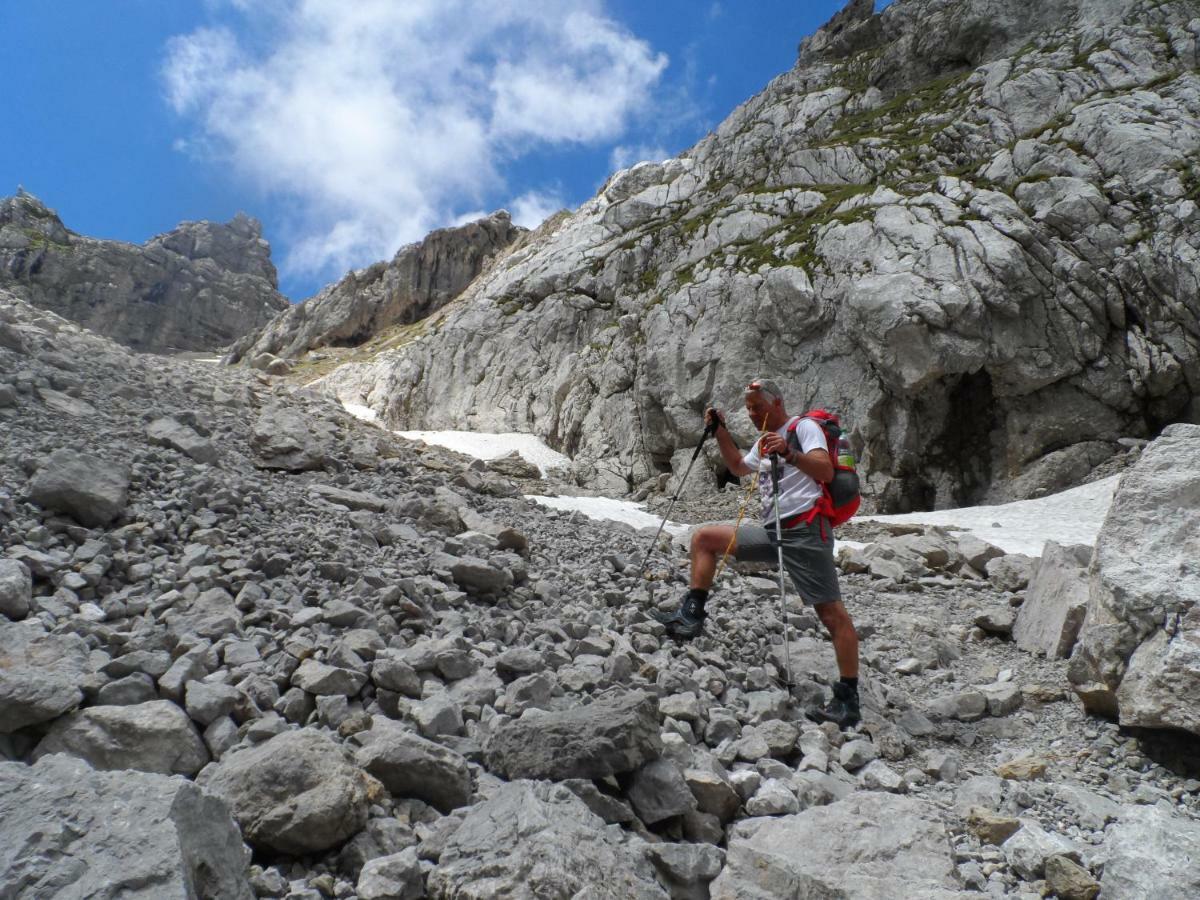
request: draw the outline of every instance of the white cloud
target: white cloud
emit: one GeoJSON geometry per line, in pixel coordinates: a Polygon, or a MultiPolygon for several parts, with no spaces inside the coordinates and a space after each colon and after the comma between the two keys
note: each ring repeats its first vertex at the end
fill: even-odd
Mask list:
{"type": "Polygon", "coordinates": [[[514,223],[530,229],[536,228],[550,216],[567,206],[558,192],[528,191],[514,199],[510,206],[510,212],[514,223]]]}
{"type": "Polygon", "coordinates": [[[637,145],[619,145],[613,148],[610,154],[610,163],[613,169],[623,169],[643,161],[659,162],[671,158],[672,154],[660,145],[653,145],[639,144],[637,145]]]}
{"type": "MultiPolygon", "coordinates": [[[[291,273],[330,274],[388,256],[399,246],[478,208],[505,185],[505,165],[532,149],[558,144],[591,144],[619,139],[637,114],[645,111],[668,60],[607,16],[602,1],[507,0],[357,0],[352,5],[329,0],[226,0],[229,14],[241,17],[245,29],[207,28],[170,40],[164,70],[167,96],[174,109],[198,127],[185,145],[202,151],[260,189],[287,200],[294,213],[290,246],[282,267],[291,273]]],[[[512,202],[515,220],[529,220],[563,205],[554,195],[527,191],[512,202]]]]}

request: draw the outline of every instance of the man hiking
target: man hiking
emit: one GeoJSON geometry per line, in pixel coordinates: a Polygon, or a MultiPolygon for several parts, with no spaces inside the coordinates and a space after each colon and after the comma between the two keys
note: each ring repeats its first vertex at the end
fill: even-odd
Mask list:
{"type": "Polygon", "coordinates": [[[774,496],[771,474],[771,456],[777,454],[783,466],[779,481],[779,513],[785,567],[803,601],[812,606],[831,635],[840,675],[830,703],[807,714],[816,721],[831,721],[843,729],[861,721],[858,688],[858,638],[850,616],[842,602],[834,558],[832,528],[812,511],[822,496],[822,484],[833,480],[834,470],[823,428],[811,419],[800,419],[793,430],[797,446],[788,444],[789,419],[779,387],[768,379],[755,379],[745,389],[745,407],[753,423],[765,432],[744,456],[735,445],[720,410],[706,410],[706,423],[715,425],[719,449],[730,472],[738,477],[757,474],[765,525],[706,525],[695,531],[690,542],[691,586],[679,609],[669,615],[654,613],[675,639],[688,640],[702,633],[707,601],[719,558],[728,550],[737,561],[770,562],[777,560],[774,496]]]}

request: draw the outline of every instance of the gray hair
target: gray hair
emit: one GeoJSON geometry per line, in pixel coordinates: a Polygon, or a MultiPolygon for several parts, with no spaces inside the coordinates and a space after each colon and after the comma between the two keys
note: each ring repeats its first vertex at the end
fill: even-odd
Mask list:
{"type": "Polygon", "coordinates": [[[782,400],[783,396],[782,392],[774,380],[763,378],[754,378],[748,384],[745,391],[746,394],[753,393],[759,393],[766,394],[777,400],[782,400]]]}

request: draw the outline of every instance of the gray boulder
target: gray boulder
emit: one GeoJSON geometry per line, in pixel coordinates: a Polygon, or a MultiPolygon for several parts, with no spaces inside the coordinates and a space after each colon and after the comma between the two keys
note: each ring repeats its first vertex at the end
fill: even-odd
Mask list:
{"type": "Polygon", "coordinates": [[[196,782],[228,803],[246,838],[254,846],[294,855],[324,851],[338,845],[360,831],[367,819],[371,781],[362,771],[348,762],[341,748],[325,735],[309,729],[281,733],[254,747],[236,751],[203,771],[196,782]]]}
{"type": "Polygon", "coordinates": [[[641,841],[624,839],[619,830],[609,827],[564,785],[519,781],[501,786],[490,799],[471,808],[457,831],[449,838],[428,880],[429,895],[440,898],[531,897],[619,897],[631,900],[665,900],[669,895],[658,883],[645,853],[638,848],[641,841]]]}
{"type": "Polygon", "coordinates": [[[357,764],[379,780],[397,798],[417,797],[445,813],[468,804],[472,794],[472,780],[466,759],[451,750],[404,729],[377,716],[374,727],[360,737],[366,742],[355,754],[357,764]]]}
{"type": "Polygon", "coordinates": [[[960,895],[949,837],[938,809],[927,802],[886,793],[859,792],[830,805],[810,808],[797,814],[774,819],[748,819],[731,828],[725,868],[711,885],[711,900],[762,900],[767,897],[903,897],[915,900],[949,900],[960,895]]]}
{"type": "Polygon", "coordinates": [[[660,756],[662,751],[656,700],[653,696],[639,691],[600,698],[590,705],[557,712],[531,711],[501,726],[489,736],[485,746],[485,761],[490,770],[508,779],[529,778],[560,780],[575,778],[593,779],[635,770],[645,763],[660,756]]]}
{"type": "Polygon", "coordinates": [[[0,615],[14,621],[22,620],[29,613],[32,596],[32,580],[30,571],[26,566],[16,560],[0,559],[0,615]]]}
{"type": "Polygon", "coordinates": [[[1021,649],[1042,654],[1052,659],[1064,659],[1070,656],[1083,623],[1088,600],[1088,568],[1092,555],[1092,547],[1084,545],[1061,546],[1051,541],[1046,543],[1041,557],[1035,565],[1024,603],[1019,609],[1013,627],[1013,639],[1021,649]]]}
{"type": "Polygon", "coordinates": [[[195,775],[209,760],[209,755],[201,737],[183,710],[170,701],[156,700],[133,705],[89,707],[57,720],[33,752],[35,759],[52,754],[63,753],[81,758],[95,768],[107,770],[128,769],[165,774],[195,775]]]}
{"type": "Polygon", "coordinates": [[[682,815],[697,808],[697,802],[687,782],[675,763],[667,759],[659,758],[648,763],[635,773],[627,793],[628,797],[639,817],[645,824],[651,825],[671,817],[682,815]]]}
{"type": "Polygon", "coordinates": [[[53,897],[62,900],[109,897],[127,900],[160,900],[164,898],[220,898],[251,900],[254,896],[248,881],[250,854],[225,804],[184,779],[130,771],[96,772],[81,760],[55,754],[39,759],[33,766],[0,761],[0,896],[15,898],[53,897]]]}
{"type": "Polygon", "coordinates": [[[28,626],[13,624],[0,620],[0,733],[8,733],[30,725],[53,720],[79,705],[83,698],[81,687],[85,675],[90,669],[87,645],[77,635],[49,635],[28,626]]]}
{"type": "Polygon", "coordinates": [[[220,454],[211,441],[201,435],[191,427],[168,417],[153,420],[146,428],[147,437],[151,443],[173,449],[198,462],[213,464],[219,460],[220,454]]]}
{"type": "Polygon", "coordinates": [[[298,410],[281,406],[265,409],[255,423],[250,441],[251,446],[258,458],[257,465],[266,469],[275,469],[293,472],[322,469],[328,460],[328,447],[331,434],[325,423],[304,417],[298,410]]]}
{"type": "Polygon", "coordinates": [[[1084,628],[1068,669],[1069,679],[1089,711],[1118,719],[1125,726],[1176,728],[1200,735],[1200,606],[1200,571],[1194,563],[1200,556],[1200,425],[1172,425],[1144,450],[1138,462],[1123,475],[1098,538],[1090,572],[1089,600],[1084,628]]]}
{"type": "Polygon", "coordinates": [[[424,879],[416,848],[408,848],[398,853],[373,859],[363,866],[357,881],[356,890],[359,900],[416,900],[425,896],[424,879]]]}
{"type": "Polygon", "coordinates": [[[1102,896],[1134,900],[1190,900],[1200,895],[1200,823],[1173,814],[1156,806],[1127,807],[1119,821],[1106,832],[1104,849],[1107,857],[1101,882],[1102,896]]]}
{"type": "Polygon", "coordinates": [[[130,477],[128,467],[67,448],[61,448],[52,453],[41,465],[30,484],[29,497],[31,501],[47,509],[69,515],[88,528],[107,524],[122,514],[126,506],[130,477]]]}

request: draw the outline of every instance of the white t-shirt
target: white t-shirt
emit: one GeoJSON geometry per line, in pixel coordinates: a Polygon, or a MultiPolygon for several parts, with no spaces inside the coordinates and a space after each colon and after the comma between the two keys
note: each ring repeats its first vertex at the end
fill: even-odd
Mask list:
{"type": "MultiPolygon", "coordinates": [[[[780,475],[780,519],[786,519],[807,511],[818,501],[822,494],[822,489],[819,483],[796,467],[783,462],[780,475]]],[[[764,520],[773,523],[775,514],[770,456],[763,457],[759,452],[760,441],[756,441],[749,452],[743,456],[742,462],[757,474],[764,520]]],[[[806,453],[814,449],[828,449],[825,433],[817,423],[810,419],[801,419],[796,429],[796,434],[801,452],[806,453]]],[[[795,416],[776,432],[787,439],[787,426],[793,421],[795,416]]]]}

